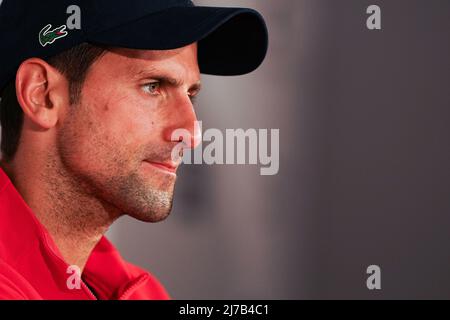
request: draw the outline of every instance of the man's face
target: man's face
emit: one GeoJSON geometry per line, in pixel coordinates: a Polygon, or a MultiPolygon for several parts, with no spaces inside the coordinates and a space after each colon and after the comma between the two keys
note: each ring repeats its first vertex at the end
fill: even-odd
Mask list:
{"type": "Polygon", "coordinates": [[[64,169],[80,184],[88,187],[86,191],[116,208],[122,213],[144,221],[156,222],[165,219],[171,211],[176,174],[176,169],[182,158],[172,159],[172,149],[180,142],[178,138],[172,140],[172,132],[177,129],[187,129],[192,135],[191,141],[183,141],[187,147],[194,147],[200,139],[199,129],[195,125],[196,117],[191,100],[199,91],[200,76],[197,58],[197,44],[179,49],[166,51],[156,51],[121,49],[110,50],[96,62],[88,73],[82,89],[82,95],[78,104],[70,107],[67,116],[63,119],[58,137],[57,150],[64,169]]]}

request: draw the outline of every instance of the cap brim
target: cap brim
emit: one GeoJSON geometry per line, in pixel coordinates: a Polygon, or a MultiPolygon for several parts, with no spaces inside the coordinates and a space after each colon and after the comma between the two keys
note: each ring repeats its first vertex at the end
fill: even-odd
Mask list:
{"type": "Polygon", "coordinates": [[[242,8],[195,7],[175,7],[143,17],[138,20],[101,32],[88,35],[89,42],[103,45],[136,49],[159,50],[177,49],[198,41],[199,47],[198,55],[200,71],[205,74],[222,75],[242,75],[253,71],[260,66],[266,56],[268,45],[268,32],[263,18],[256,10],[242,8]]]}

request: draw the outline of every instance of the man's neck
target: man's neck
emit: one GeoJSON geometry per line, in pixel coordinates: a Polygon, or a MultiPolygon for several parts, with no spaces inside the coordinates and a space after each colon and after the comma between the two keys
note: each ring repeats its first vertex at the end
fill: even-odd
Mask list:
{"type": "Polygon", "coordinates": [[[0,165],[5,171],[20,194],[39,220],[45,227],[52,237],[62,256],[69,265],[76,265],[83,271],[91,252],[112,223],[120,216],[116,209],[98,200],[92,193],[88,192],[89,189],[65,171],[59,163],[52,159],[47,159],[44,165],[39,167],[35,161],[26,161],[17,156],[14,161],[7,163],[1,160],[0,165]]]}

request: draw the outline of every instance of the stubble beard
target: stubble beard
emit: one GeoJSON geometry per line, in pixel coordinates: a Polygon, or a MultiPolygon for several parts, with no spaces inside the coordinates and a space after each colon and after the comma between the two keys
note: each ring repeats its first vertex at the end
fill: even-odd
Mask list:
{"type": "MultiPolygon", "coordinates": [[[[105,139],[92,133],[89,145],[85,149],[77,147],[80,131],[76,129],[76,125],[69,124],[62,129],[58,145],[58,152],[63,170],[77,188],[86,196],[98,200],[106,208],[114,208],[116,213],[112,214],[116,218],[123,215],[127,215],[144,222],[160,222],[168,217],[172,209],[176,176],[162,173],[155,169],[154,175],[143,171],[143,162],[137,155],[134,161],[129,161],[129,153],[120,150],[120,146],[107,145],[110,151],[105,151],[105,139]]],[[[168,152],[167,148],[153,148],[150,155],[144,158],[157,161],[163,159],[168,152]]],[[[82,200],[83,195],[73,201],[82,200]]]]}
{"type": "Polygon", "coordinates": [[[136,171],[131,174],[126,176],[118,176],[110,177],[107,181],[108,188],[114,205],[118,208],[120,208],[123,213],[141,221],[148,222],[159,222],[166,219],[169,215],[172,209],[173,204],[174,188],[176,178],[171,176],[164,179],[157,188],[150,182],[146,182],[136,171]]]}

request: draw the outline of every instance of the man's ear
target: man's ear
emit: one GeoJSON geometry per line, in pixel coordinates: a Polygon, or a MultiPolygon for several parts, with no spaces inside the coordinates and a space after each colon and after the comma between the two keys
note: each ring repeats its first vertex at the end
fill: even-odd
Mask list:
{"type": "Polygon", "coordinates": [[[42,129],[49,129],[56,126],[59,118],[69,102],[67,80],[57,70],[41,59],[36,58],[32,58],[23,62],[19,68],[16,75],[16,92],[18,101],[23,110],[25,117],[32,121],[33,124],[42,129]]]}

